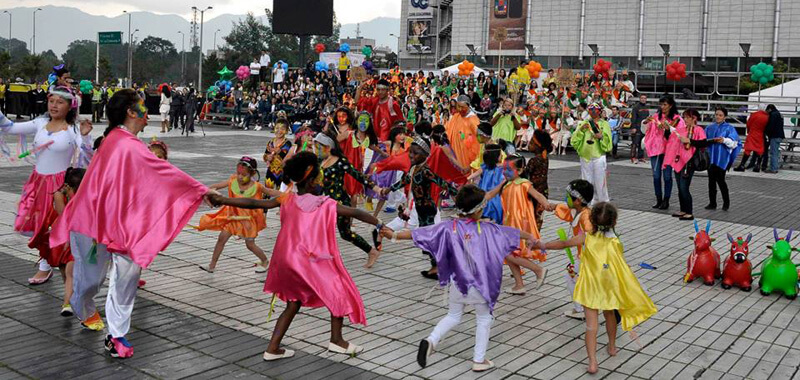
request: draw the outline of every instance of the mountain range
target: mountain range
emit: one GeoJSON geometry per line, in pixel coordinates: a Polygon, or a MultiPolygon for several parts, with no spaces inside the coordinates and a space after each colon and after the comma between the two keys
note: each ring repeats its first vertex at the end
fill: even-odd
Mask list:
{"type": "MultiPolygon", "coordinates": [[[[60,57],[67,49],[70,42],[83,39],[96,40],[98,31],[123,31],[123,42],[127,42],[128,14],[111,17],[91,15],[75,8],[56,6],[41,6],[42,10],[36,13],[36,52],[52,50],[60,57]]],[[[148,12],[131,12],[131,32],[140,29],[134,36],[134,40],[141,40],[149,35],[166,39],[173,42],[178,50],[182,49],[182,38],[178,31],[184,32],[186,36],[185,42],[186,50],[191,50],[190,36],[190,21],[178,15],[167,15],[148,12]]],[[[396,50],[397,40],[388,34],[400,34],[400,19],[381,17],[360,24],[361,37],[374,38],[377,46],[387,46],[396,50]]],[[[223,14],[207,18],[204,22],[204,50],[214,49],[214,35],[216,30],[218,45],[223,43],[223,38],[232,28],[234,23],[246,15],[223,14]]],[[[11,13],[11,38],[20,40],[28,44],[28,48],[32,51],[33,17],[34,7],[17,7],[5,10],[11,13]]],[[[0,37],[8,38],[8,26],[9,16],[0,9],[0,37]]],[[[356,36],[356,24],[343,24],[340,31],[340,38],[356,36]]],[[[262,22],[266,22],[266,15],[256,15],[262,22]]]]}

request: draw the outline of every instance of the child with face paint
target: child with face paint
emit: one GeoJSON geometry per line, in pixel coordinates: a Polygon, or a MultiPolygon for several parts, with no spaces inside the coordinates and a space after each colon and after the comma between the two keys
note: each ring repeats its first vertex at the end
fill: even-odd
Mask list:
{"type": "MultiPolygon", "coordinates": [[[[538,239],[540,235],[535,216],[535,208],[529,197],[533,197],[538,203],[544,206],[545,210],[552,211],[554,208],[543,195],[534,188],[531,182],[522,176],[525,166],[525,160],[522,156],[515,154],[510,156],[504,161],[503,172],[505,182],[502,186],[501,197],[503,209],[504,225],[514,227],[531,234],[538,239]]],[[[507,293],[518,295],[525,294],[526,290],[522,278],[520,266],[528,268],[537,275],[537,283],[536,288],[540,287],[546,277],[547,269],[535,264],[533,260],[542,262],[546,260],[546,255],[534,247],[527,247],[526,242],[521,242],[518,250],[514,252],[514,257],[518,260],[508,261],[515,283],[513,287],[506,289],[507,293]]]]}
{"type": "MultiPolygon", "coordinates": [[[[374,174],[374,165],[379,162],[384,160],[389,156],[394,156],[404,154],[408,149],[405,122],[400,122],[392,129],[389,136],[390,144],[380,142],[378,154],[374,154],[366,173],[380,187],[385,188],[393,184],[401,172],[393,170],[385,171],[374,174]]],[[[382,194],[373,192],[369,189],[366,189],[367,201],[367,205],[372,204],[372,198],[377,198],[379,201],[372,214],[377,217],[388,199],[390,203],[386,210],[387,213],[395,213],[397,204],[402,201],[402,196],[395,196],[395,194],[382,194]]]]}
{"type": "Polygon", "coordinates": [[[342,262],[334,227],[337,216],[357,219],[381,229],[379,220],[364,211],[345,206],[326,196],[321,196],[316,192],[320,184],[320,166],[318,157],[309,152],[300,152],[286,162],[284,173],[292,182],[297,192],[287,191],[277,198],[265,199],[211,197],[211,202],[241,208],[264,210],[280,207],[281,226],[273,250],[272,260],[263,290],[286,302],[286,307],[276,322],[268,347],[263,356],[264,360],[271,361],[291,357],[295,351],[279,347],[291,323],[301,306],[315,308],[326,307],[331,313],[331,333],[328,350],[333,352],[351,355],[361,352],[364,348],[344,340],[342,335],[343,317],[347,315],[352,323],[366,325],[364,305],[357,288],[342,262]]]}
{"type": "Polygon", "coordinates": [[[605,202],[609,201],[606,170],[607,172],[606,154],[612,150],[612,135],[609,123],[602,119],[602,108],[596,103],[592,103],[588,108],[590,118],[579,123],[571,138],[571,144],[580,156],[581,178],[593,184],[595,193],[592,202],[605,202]]]}
{"type": "MultiPolygon", "coordinates": [[[[324,133],[320,133],[315,136],[314,141],[317,146],[318,155],[321,161],[322,185],[323,194],[344,205],[351,205],[350,195],[345,191],[345,177],[349,176],[376,193],[380,193],[383,189],[378,186],[350,163],[336,143],[333,136],[324,133]]],[[[365,267],[370,268],[380,254],[378,250],[370,246],[364,238],[351,230],[352,219],[344,216],[338,216],[337,221],[337,227],[343,240],[353,244],[369,255],[368,260],[365,267]]]]}
{"type": "MultiPolygon", "coordinates": [[[[438,212],[437,206],[434,201],[431,192],[431,186],[434,184],[446,190],[451,196],[455,196],[458,191],[456,187],[434,173],[428,165],[427,160],[430,153],[430,146],[428,141],[418,135],[414,140],[409,151],[409,158],[412,166],[410,170],[402,176],[401,180],[395,183],[389,188],[383,190],[384,194],[401,189],[410,184],[413,206],[418,217],[418,227],[430,226],[435,223],[438,212]]],[[[423,254],[430,256],[431,268],[420,272],[424,278],[438,279],[436,258],[427,251],[423,251],[423,254]]]]}
{"type": "MultiPolygon", "coordinates": [[[[360,113],[357,119],[353,121],[353,114],[351,110],[342,106],[336,112],[336,117],[338,125],[338,130],[337,141],[340,148],[346,158],[355,169],[360,171],[363,170],[365,151],[367,148],[377,150],[377,139],[371,127],[370,117],[368,113],[364,112],[360,113]]],[[[346,176],[344,179],[344,187],[351,200],[350,206],[357,207],[358,203],[358,197],[364,193],[363,185],[352,176],[346,176]]]]}
{"type": "MultiPolygon", "coordinates": [[[[558,218],[569,223],[572,230],[573,236],[589,233],[593,230],[589,218],[591,210],[588,205],[592,202],[594,190],[592,184],[584,180],[578,179],[570,182],[566,188],[565,203],[557,205],[554,214],[558,218]]],[[[574,288],[577,278],[581,252],[584,246],[578,246],[574,264],[569,263],[567,267],[567,271],[566,275],[567,283],[570,288],[570,294],[574,294],[574,288]]],[[[584,319],[584,313],[583,306],[576,302],[573,302],[572,307],[564,313],[566,317],[577,319],[584,319]]]]}
{"type": "MultiPolygon", "coordinates": [[[[206,272],[213,273],[226,243],[234,235],[243,238],[248,249],[259,258],[259,262],[255,264],[255,273],[265,273],[268,265],[268,259],[262,250],[255,242],[258,232],[267,227],[264,213],[260,210],[251,210],[225,206],[216,212],[201,216],[198,231],[209,230],[221,231],[214,249],[210,264],[206,266],[199,267],[206,272]]],[[[257,162],[253,157],[244,156],[238,162],[236,168],[236,174],[231,176],[228,181],[214,184],[208,187],[215,190],[228,188],[228,198],[243,198],[262,199],[266,196],[277,196],[281,194],[279,191],[267,188],[252,177],[257,174],[257,162]]]]}
{"type": "Polygon", "coordinates": [[[285,119],[278,119],[275,123],[274,130],[275,136],[267,143],[263,158],[264,161],[267,165],[265,176],[265,184],[267,188],[278,189],[282,183],[283,167],[283,162],[292,147],[292,142],[286,136],[289,129],[289,122],[285,119]]]}
{"type": "MultiPolygon", "coordinates": [[[[488,192],[504,182],[504,169],[502,164],[505,158],[500,146],[496,144],[491,144],[486,146],[481,166],[479,170],[472,174],[469,178],[471,181],[478,180],[477,183],[480,189],[488,192]]],[[[503,224],[503,213],[502,202],[499,195],[489,200],[484,208],[483,217],[491,220],[499,224],[503,224]]]]}

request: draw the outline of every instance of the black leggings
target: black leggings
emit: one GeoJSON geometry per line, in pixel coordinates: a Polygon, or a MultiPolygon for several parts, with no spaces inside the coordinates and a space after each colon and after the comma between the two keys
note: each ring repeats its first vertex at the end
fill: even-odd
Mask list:
{"type": "Polygon", "coordinates": [[[352,231],[351,226],[352,222],[352,218],[347,217],[343,216],[337,216],[337,227],[339,231],[341,238],[351,243],[365,252],[368,253],[370,252],[372,248],[370,245],[364,238],[352,231]]]}
{"type": "Polygon", "coordinates": [[[723,207],[726,208],[730,206],[729,190],[726,181],[726,171],[723,169],[715,165],[710,165],[708,170],[709,184],[709,195],[710,205],[716,206],[717,202],[716,203],[717,186],[719,186],[723,202],[723,207]]]}

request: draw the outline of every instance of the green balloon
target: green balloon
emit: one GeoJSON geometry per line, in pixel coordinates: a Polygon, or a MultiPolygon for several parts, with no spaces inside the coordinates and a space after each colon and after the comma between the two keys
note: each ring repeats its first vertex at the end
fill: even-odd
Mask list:
{"type": "Polygon", "coordinates": [[[750,72],[753,74],[755,74],[757,69],[757,65],[751,65],[750,68],[750,72]]]}
{"type": "Polygon", "coordinates": [[[767,65],[765,68],[765,73],[768,75],[772,74],[774,70],[774,67],[771,65],[767,65]]]}
{"type": "Polygon", "coordinates": [[[762,85],[766,85],[769,81],[767,77],[763,77],[763,76],[759,78],[758,82],[762,85]]]}
{"type": "Polygon", "coordinates": [[[796,126],[798,125],[798,119],[796,117],[792,117],[791,119],[791,123],[796,126]]]}

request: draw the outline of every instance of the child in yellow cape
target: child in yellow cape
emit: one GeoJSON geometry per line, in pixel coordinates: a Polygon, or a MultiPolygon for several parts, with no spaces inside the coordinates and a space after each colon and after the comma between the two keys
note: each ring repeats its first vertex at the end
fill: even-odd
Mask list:
{"type": "Polygon", "coordinates": [[[637,325],[648,319],[657,312],[657,308],[644,290],[625,260],[623,252],[623,246],[614,231],[618,213],[616,207],[606,202],[600,202],[593,207],[590,216],[590,221],[593,228],[591,233],[577,235],[566,241],[556,240],[544,244],[543,249],[559,249],[582,246],[580,269],[573,296],[575,301],[583,305],[586,319],[586,347],[589,360],[588,373],[595,373],[599,370],[596,354],[598,319],[598,311],[602,311],[605,319],[608,338],[607,351],[611,357],[617,354],[616,342],[617,324],[621,322],[624,331],[630,331],[637,325]],[[615,310],[619,312],[620,320],[615,317],[615,310]]]}

